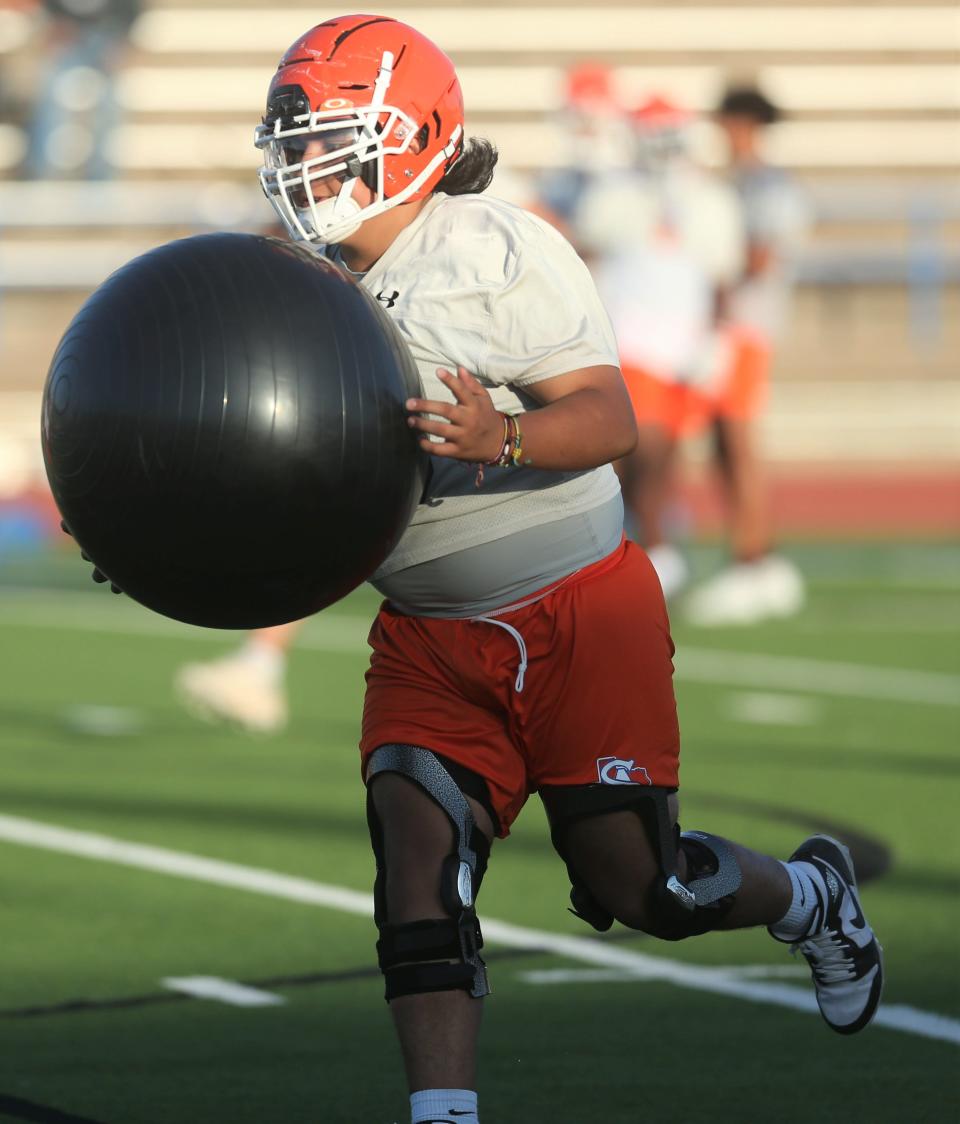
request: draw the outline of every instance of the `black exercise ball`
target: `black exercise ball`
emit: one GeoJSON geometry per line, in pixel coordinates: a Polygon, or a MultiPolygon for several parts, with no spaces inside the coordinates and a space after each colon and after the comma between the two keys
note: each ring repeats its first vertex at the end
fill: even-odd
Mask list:
{"type": "Polygon", "coordinates": [[[137,257],[106,280],[87,300],[67,330],[53,358],[43,395],[42,442],[48,480],[65,525],[102,579],[158,613],[189,623],[222,628],[256,628],[303,618],[336,601],[369,577],[397,544],[422,493],[427,459],[406,421],[405,399],[421,394],[415,364],[394,326],[375,300],[342,271],[307,248],[267,237],[222,233],[184,238],[137,257]]]}

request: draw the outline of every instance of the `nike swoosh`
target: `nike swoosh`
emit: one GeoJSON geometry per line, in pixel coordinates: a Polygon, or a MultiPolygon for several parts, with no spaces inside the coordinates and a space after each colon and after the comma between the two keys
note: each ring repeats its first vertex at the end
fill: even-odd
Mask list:
{"type": "Polygon", "coordinates": [[[866,926],[866,921],[855,895],[849,891],[849,900],[854,909],[855,913],[852,923],[854,927],[863,930],[866,926]]]}

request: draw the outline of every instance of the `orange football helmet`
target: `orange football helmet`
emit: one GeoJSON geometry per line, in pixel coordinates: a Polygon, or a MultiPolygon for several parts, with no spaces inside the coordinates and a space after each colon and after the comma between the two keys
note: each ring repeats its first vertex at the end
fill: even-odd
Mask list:
{"type": "Polygon", "coordinates": [[[652,94],[644,101],[632,108],[629,115],[637,128],[652,131],[686,127],[693,119],[693,114],[677,102],[658,94],[652,94]]]}
{"type": "Polygon", "coordinates": [[[415,29],[388,16],[348,15],[327,20],[300,37],[285,53],[269,88],[266,113],[255,134],[255,145],[265,153],[260,175],[262,188],[293,239],[321,243],[336,243],[355,231],[362,222],[395,206],[428,195],[463,150],[463,97],[453,63],[438,47],[415,29]],[[363,207],[353,199],[353,188],[358,178],[373,192],[373,201],[363,207]]]}
{"type": "Polygon", "coordinates": [[[565,104],[571,108],[591,112],[615,113],[620,111],[620,104],[613,71],[605,64],[587,61],[574,64],[566,71],[564,97],[565,104]]]}

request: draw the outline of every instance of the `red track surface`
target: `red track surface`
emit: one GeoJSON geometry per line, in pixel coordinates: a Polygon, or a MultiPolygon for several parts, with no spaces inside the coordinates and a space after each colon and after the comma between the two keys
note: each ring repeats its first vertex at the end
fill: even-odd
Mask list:
{"type": "MultiPolygon", "coordinates": [[[[960,536],[960,465],[923,468],[918,466],[863,468],[846,466],[791,469],[781,466],[770,474],[771,495],[778,533],[789,535],[821,535],[833,537],[894,536],[960,536]]],[[[698,470],[680,482],[680,496],[697,534],[714,534],[723,529],[721,498],[710,477],[698,470]]]]}

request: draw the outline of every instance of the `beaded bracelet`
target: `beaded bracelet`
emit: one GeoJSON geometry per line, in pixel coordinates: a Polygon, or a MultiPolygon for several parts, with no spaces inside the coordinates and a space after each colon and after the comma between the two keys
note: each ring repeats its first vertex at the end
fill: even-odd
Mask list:
{"type": "Polygon", "coordinates": [[[483,470],[485,466],[500,467],[522,467],[522,434],[518,418],[514,415],[501,413],[504,420],[504,435],[500,450],[496,458],[477,464],[476,487],[482,484],[484,476],[483,470]]]}
{"type": "Polygon", "coordinates": [[[484,466],[503,467],[510,464],[511,440],[512,433],[509,416],[501,412],[500,415],[503,419],[504,425],[503,437],[500,449],[497,456],[487,461],[477,462],[477,471],[475,486],[480,487],[484,478],[484,466]]]}
{"type": "Polygon", "coordinates": [[[522,435],[518,418],[511,415],[511,420],[513,424],[513,445],[510,458],[513,466],[517,467],[521,467],[522,463],[522,435]]]}
{"type": "Polygon", "coordinates": [[[489,461],[483,463],[490,466],[503,467],[509,463],[512,433],[511,419],[509,415],[501,414],[504,422],[504,430],[503,437],[500,449],[496,457],[489,461]]]}

